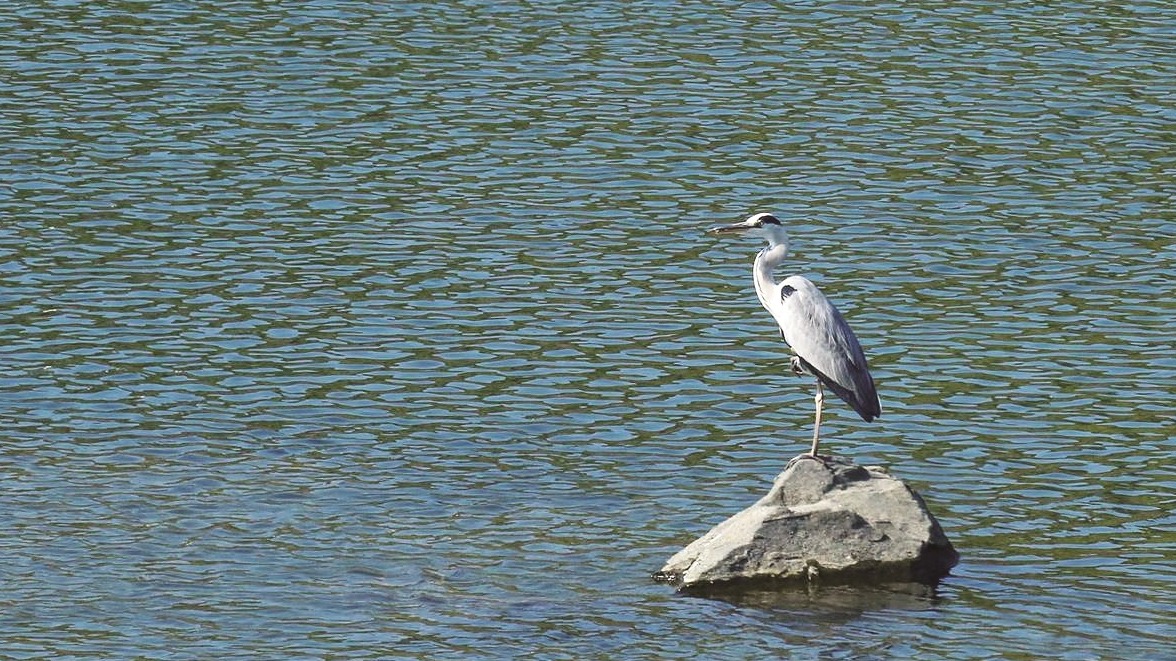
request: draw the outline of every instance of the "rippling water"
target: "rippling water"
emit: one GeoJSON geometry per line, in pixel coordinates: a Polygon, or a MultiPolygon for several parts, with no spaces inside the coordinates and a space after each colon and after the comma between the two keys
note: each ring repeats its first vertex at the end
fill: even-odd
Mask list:
{"type": "Polygon", "coordinates": [[[725,658],[1173,658],[1176,538],[1173,418],[1176,248],[1176,59],[1170,6],[1163,3],[898,3],[864,4],[592,3],[88,3],[28,2],[0,18],[0,104],[5,148],[0,156],[0,434],[3,649],[9,657],[356,657],[725,658]],[[789,457],[806,450],[812,386],[787,374],[787,352],[755,299],[748,270],[757,244],[717,240],[701,231],[764,209],[788,218],[796,247],[791,269],[814,278],[845,312],[869,353],[883,398],[884,418],[867,426],[837,402],[825,429],[826,448],[909,478],[931,504],[964,559],[933,595],[832,591],[725,602],[682,597],[647,578],[674,551],[765,491],[789,457]]]}

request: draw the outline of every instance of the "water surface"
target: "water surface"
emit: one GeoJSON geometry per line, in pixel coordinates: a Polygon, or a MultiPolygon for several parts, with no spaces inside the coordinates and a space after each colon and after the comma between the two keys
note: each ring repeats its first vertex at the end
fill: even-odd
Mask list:
{"type": "Polygon", "coordinates": [[[637,2],[573,6],[538,3],[80,4],[32,2],[0,18],[0,100],[6,148],[0,158],[0,464],[3,468],[0,568],[5,653],[15,658],[355,658],[749,658],[1167,658],[1176,635],[1173,399],[1176,71],[1170,8],[1161,3],[754,4],[637,2]],[[811,276],[842,309],[865,346],[883,397],[884,418],[866,425],[838,403],[828,413],[826,448],[907,478],[926,498],[964,559],[933,594],[827,590],[772,599],[723,601],[682,597],[648,579],[674,551],[762,494],[790,457],[807,449],[813,388],[787,372],[787,352],[750,287],[754,242],[715,239],[702,230],[767,209],[786,219],[796,244],[790,271],[811,276]]]}

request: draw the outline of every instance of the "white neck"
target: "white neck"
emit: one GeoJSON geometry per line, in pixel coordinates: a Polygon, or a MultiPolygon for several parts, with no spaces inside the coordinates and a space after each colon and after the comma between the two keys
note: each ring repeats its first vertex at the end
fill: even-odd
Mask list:
{"type": "Polygon", "coordinates": [[[756,292],[763,306],[768,309],[767,301],[775,296],[774,292],[776,284],[773,274],[774,269],[787,258],[789,246],[787,237],[782,230],[769,236],[769,246],[758,253],[753,264],[753,275],[756,292]]]}

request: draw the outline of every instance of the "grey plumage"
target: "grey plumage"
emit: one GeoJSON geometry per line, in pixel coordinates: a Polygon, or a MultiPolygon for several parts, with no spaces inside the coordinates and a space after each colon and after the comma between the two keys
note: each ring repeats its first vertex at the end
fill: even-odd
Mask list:
{"type": "Polygon", "coordinates": [[[787,278],[779,285],[781,296],[778,309],[768,308],[777,321],[783,337],[802,362],[806,369],[848,404],[867,422],[881,415],[880,404],[864,353],[857,338],[838,310],[810,280],[796,275],[787,278]],[[792,294],[784,296],[783,291],[792,289],[792,294]]]}

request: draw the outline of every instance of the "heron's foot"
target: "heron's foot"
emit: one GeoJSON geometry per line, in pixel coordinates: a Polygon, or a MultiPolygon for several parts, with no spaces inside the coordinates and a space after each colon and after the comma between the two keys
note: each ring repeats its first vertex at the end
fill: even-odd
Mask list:
{"type": "Polygon", "coordinates": [[[831,458],[832,457],[820,455],[814,455],[807,452],[796,456],[789,461],[786,468],[790,468],[798,462],[809,460],[815,461],[827,467],[831,458]]]}
{"type": "Polygon", "coordinates": [[[799,375],[803,375],[806,371],[802,365],[801,360],[798,356],[791,356],[790,360],[790,364],[791,370],[794,374],[799,375]]]}

